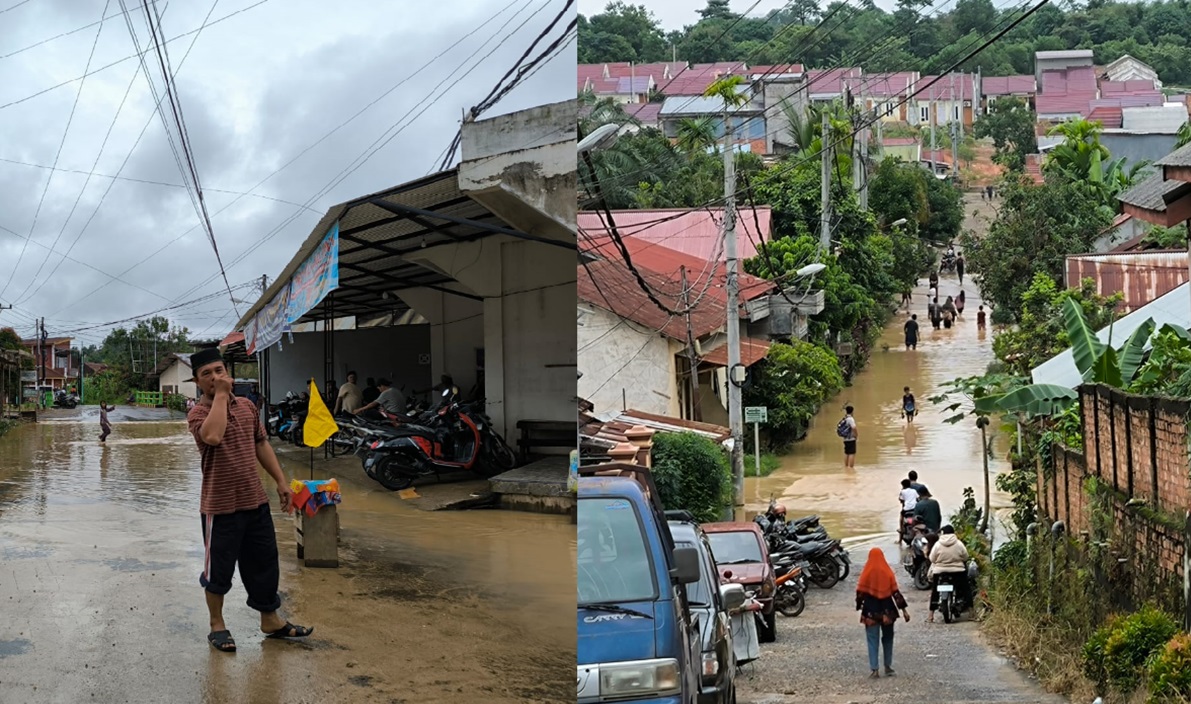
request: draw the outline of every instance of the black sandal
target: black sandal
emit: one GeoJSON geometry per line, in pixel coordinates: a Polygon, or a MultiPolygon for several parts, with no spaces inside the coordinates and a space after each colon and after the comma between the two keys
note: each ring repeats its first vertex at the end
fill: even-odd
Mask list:
{"type": "Polygon", "coordinates": [[[287,621],[284,626],[274,631],[267,634],[267,638],[277,638],[281,639],[290,638],[303,638],[308,636],[314,631],[313,627],[297,626],[287,621]]]}
{"type": "Polygon", "coordinates": [[[209,633],[208,640],[212,647],[221,652],[236,652],[236,643],[228,630],[222,630],[209,633]]]}

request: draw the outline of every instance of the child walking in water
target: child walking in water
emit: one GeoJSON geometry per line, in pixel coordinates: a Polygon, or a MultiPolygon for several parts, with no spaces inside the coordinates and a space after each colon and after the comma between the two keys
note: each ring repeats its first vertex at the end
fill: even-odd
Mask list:
{"type": "Polygon", "coordinates": [[[101,434],[99,438],[100,443],[105,443],[112,430],[107,414],[110,411],[115,410],[115,405],[108,406],[106,402],[101,401],[100,408],[100,418],[101,434]]]}

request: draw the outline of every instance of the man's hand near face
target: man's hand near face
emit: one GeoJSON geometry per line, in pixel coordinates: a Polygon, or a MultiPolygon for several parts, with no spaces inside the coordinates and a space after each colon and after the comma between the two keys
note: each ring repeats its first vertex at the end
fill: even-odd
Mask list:
{"type": "Polygon", "coordinates": [[[232,395],[233,385],[232,379],[225,375],[218,375],[212,381],[216,397],[217,396],[221,395],[229,397],[232,395]]]}

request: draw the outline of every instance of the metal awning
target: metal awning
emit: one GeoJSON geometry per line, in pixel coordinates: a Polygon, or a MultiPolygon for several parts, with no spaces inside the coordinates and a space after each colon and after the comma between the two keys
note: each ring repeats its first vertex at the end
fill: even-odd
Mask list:
{"type": "Polygon", "coordinates": [[[443,273],[405,258],[408,253],[431,248],[475,241],[497,235],[554,243],[510,228],[502,219],[459,189],[457,168],[330,207],[278,278],[238,322],[235,329],[240,330],[289,283],[299,267],[317,246],[335,221],[339,220],[339,288],[296,322],[311,322],[325,319],[330,311],[336,318],[349,316],[372,317],[390,313],[399,315],[410,309],[399,297],[391,294],[404,289],[427,288],[475,300],[483,300],[443,273]]]}

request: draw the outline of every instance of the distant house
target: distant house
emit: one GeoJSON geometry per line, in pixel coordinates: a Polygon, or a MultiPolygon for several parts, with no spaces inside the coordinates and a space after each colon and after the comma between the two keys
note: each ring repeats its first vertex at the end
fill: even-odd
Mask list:
{"type": "Polygon", "coordinates": [[[1043,75],[1049,71],[1065,71],[1076,68],[1088,68],[1094,78],[1094,68],[1093,51],[1088,49],[1080,50],[1040,51],[1035,53],[1035,73],[1034,77],[1037,85],[1042,88],[1044,84],[1043,75]]]}
{"type": "Polygon", "coordinates": [[[53,337],[44,339],[39,345],[37,338],[22,340],[22,345],[34,356],[35,370],[42,385],[58,389],[68,388],[77,385],[79,374],[78,368],[74,363],[71,347],[74,338],[64,337],[53,337]]]}
{"type": "Polygon", "coordinates": [[[765,116],[765,154],[789,153],[802,146],[797,143],[796,135],[792,131],[785,106],[795,113],[804,115],[808,101],[806,92],[807,76],[800,64],[750,67],[749,78],[753,87],[753,94],[760,100],[765,116]]]}
{"type": "Polygon", "coordinates": [[[187,398],[196,398],[198,394],[197,386],[191,379],[193,375],[189,354],[174,353],[167,356],[160,361],[150,375],[158,377],[159,390],[164,394],[179,394],[187,398]]]}
{"type": "Polygon", "coordinates": [[[887,137],[882,139],[880,147],[882,157],[893,157],[909,163],[921,162],[923,150],[919,139],[912,137],[887,137]]]}
{"type": "Polygon", "coordinates": [[[844,83],[856,100],[856,104],[873,113],[882,121],[891,122],[909,122],[909,104],[907,100],[910,96],[912,88],[920,75],[916,72],[876,73],[867,73],[858,78],[845,78],[844,83]]]}
{"type": "Polygon", "coordinates": [[[1037,91],[1037,84],[1033,75],[1015,75],[1000,77],[981,77],[980,82],[980,91],[983,115],[995,112],[996,101],[1010,98],[1015,98],[1023,100],[1029,109],[1034,110],[1037,91]]]}
{"type": "Polygon", "coordinates": [[[911,102],[915,106],[908,114],[911,123],[929,127],[933,119],[934,125],[947,125],[960,120],[965,127],[973,125],[975,92],[973,75],[960,73],[941,76],[922,76],[913,87],[914,97],[911,102]]]}
{"type": "Polygon", "coordinates": [[[602,98],[609,98],[617,102],[626,104],[647,102],[652,92],[686,68],[685,63],[674,63],[666,62],[646,64],[623,63],[579,64],[577,72],[577,92],[581,93],[589,91],[602,98]]]}
{"type": "Polygon", "coordinates": [[[831,102],[845,98],[846,82],[859,80],[863,75],[863,71],[858,67],[852,68],[820,69],[813,69],[807,72],[806,94],[809,102],[831,102]]]}
{"type": "Polygon", "coordinates": [[[1066,257],[1065,287],[1077,288],[1084,279],[1094,280],[1098,295],[1109,296],[1119,293],[1124,297],[1121,308],[1125,312],[1133,311],[1187,283],[1189,276],[1187,250],[1123,252],[1119,253],[1070,255],[1066,257]]]}
{"type": "Polygon", "coordinates": [[[1098,97],[1098,88],[1095,73],[1092,65],[1042,71],[1040,89],[1035,101],[1036,114],[1040,122],[1060,122],[1074,118],[1085,117],[1090,113],[1090,103],[1098,97]]]}
{"type": "Polygon", "coordinates": [[[1104,70],[1104,77],[1111,81],[1123,82],[1137,80],[1149,81],[1157,89],[1163,88],[1156,71],[1149,65],[1129,55],[1125,54],[1106,66],[1104,70]]]}
{"type": "MultiPolygon", "coordinates": [[[[705,119],[711,122],[717,139],[722,139],[724,132],[724,103],[720,98],[696,96],[668,96],[664,101],[659,112],[659,117],[665,135],[673,140],[678,138],[682,122],[688,119],[701,120],[705,119]]],[[[766,115],[764,106],[760,100],[754,98],[738,107],[730,109],[729,113],[734,141],[738,150],[762,154],[767,153],[766,134],[766,115]]],[[[745,93],[751,92],[751,86],[741,85],[740,92],[745,93]]]]}

